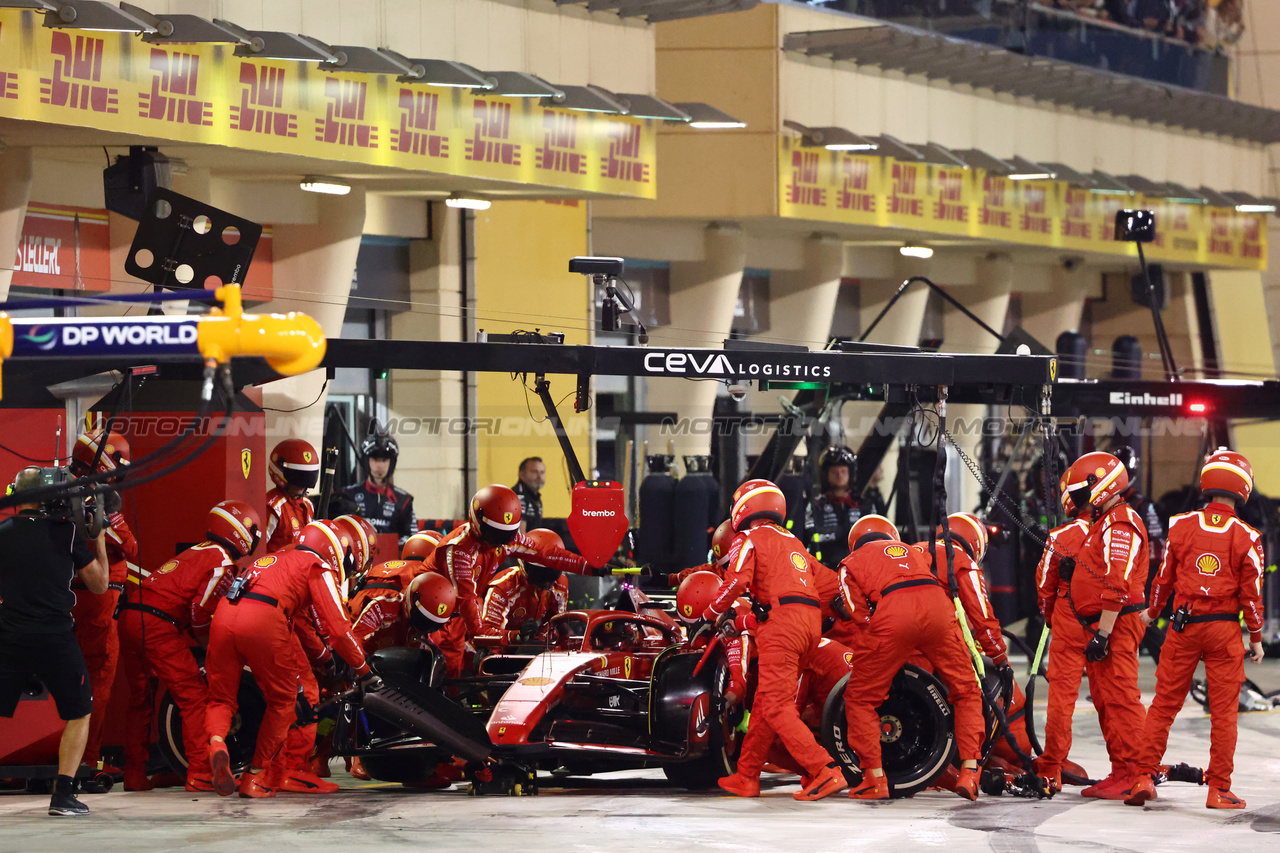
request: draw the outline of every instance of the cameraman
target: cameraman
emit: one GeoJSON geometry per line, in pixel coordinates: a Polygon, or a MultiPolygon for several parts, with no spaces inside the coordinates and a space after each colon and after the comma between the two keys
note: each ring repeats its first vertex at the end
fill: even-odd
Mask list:
{"type": "MultiPolygon", "coordinates": [[[[71,611],[76,599],[70,588],[76,574],[93,594],[103,594],[108,588],[108,566],[103,535],[96,538],[96,558],[70,520],[50,518],[39,502],[21,504],[16,515],[0,523],[0,716],[12,718],[23,689],[33,674],[42,681],[54,699],[59,715],[67,723],[59,747],[58,774],[49,809],[50,816],[86,815],[90,810],[74,797],[74,780],[88,735],[93,699],[85,661],[77,643],[71,611]]],[[[42,486],[43,469],[31,467],[21,470],[13,483],[14,494],[42,486]]]]}

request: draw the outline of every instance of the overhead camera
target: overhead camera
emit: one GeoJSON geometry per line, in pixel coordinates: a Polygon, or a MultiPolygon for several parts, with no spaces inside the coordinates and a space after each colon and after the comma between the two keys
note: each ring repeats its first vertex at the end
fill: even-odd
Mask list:
{"type": "Polygon", "coordinates": [[[1145,243],[1154,242],[1156,235],[1155,212],[1148,210],[1132,210],[1126,209],[1117,211],[1115,221],[1115,240],[1126,242],[1145,243]]]}
{"type": "Polygon", "coordinates": [[[1075,270],[1084,264],[1084,258],[1072,255],[1066,255],[1061,257],[1060,262],[1063,270],[1069,272],[1075,270]]]}
{"type": "Polygon", "coordinates": [[[602,331],[609,332],[616,332],[622,329],[621,316],[628,313],[635,319],[638,330],[638,340],[640,344],[647,344],[649,340],[647,329],[635,314],[635,305],[619,291],[617,285],[624,269],[624,259],[615,257],[578,256],[570,259],[568,272],[592,276],[593,284],[604,288],[601,323],[602,331]]]}
{"type": "Polygon", "coordinates": [[[741,382],[733,383],[726,382],[726,388],[729,395],[733,400],[738,401],[745,399],[749,389],[747,385],[741,382]]]}

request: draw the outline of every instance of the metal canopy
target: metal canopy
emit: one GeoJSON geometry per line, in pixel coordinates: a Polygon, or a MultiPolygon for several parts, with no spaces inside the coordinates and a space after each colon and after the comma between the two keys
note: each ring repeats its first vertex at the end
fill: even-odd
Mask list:
{"type": "Polygon", "coordinates": [[[1089,68],[1067,62],[1012,53],[1004,49],[892,24],[858,28],[791,33],[785,36],[783,50],[884,68],[1040,99],[1072,107],[1140,119],[1175,127],[1266,144],[1280,141],[1280,111],[1240,103],[1226,97],[1089,68]]]}
{"type": "MultiPolygon", "coordinates": [[[[759,0],[586,0],[585,5],[590,12],[611,11],[622,17],[639,17],[655,22],[749,10],[759,4],[759,0]]],[[[583,5],[583,0],[556,0],[556,5],[583,5]]]]}

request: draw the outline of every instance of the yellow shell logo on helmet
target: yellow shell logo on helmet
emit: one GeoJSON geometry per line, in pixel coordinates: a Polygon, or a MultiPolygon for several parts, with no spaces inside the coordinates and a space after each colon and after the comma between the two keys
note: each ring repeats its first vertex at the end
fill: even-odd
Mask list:
{"type": "Polygon", "coordinates": [[[891,545],[886,548],[884,553],[891,558],[899,558],[904,556],[908,553],[908,549],[900,545],[891,545]]]}
{"type": "Polygon", "coordinates": [[[1094,472],[1097,477],[1102,478],[1106,476],[1106,470],[1102,467],[1098,467],[1094,472]]]}
{"type": "Polygon", "coordinates": [[[1221,567],[1220,562],[1217,557],[1211,554],[1205,554],[1197,559],[1196,566],[1200,573],[1204,575],[1212,576],[1217,574],[1221,567]]]}

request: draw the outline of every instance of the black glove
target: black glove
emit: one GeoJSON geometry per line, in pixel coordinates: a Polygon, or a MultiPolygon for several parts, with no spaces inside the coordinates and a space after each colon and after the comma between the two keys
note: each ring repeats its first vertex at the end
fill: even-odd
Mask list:
{"type": "Polygon", "coordinates": [[[381,689],[383,685],[382,679],[373,672],[369,672],[360,678],[357,686],[361,694],[373,693],[381,689]]]}
{"type": "Polygon", "coordinates": [[[1068,583],[1071,581],[1075,568],[1075,560],[1071,557],[1067,556],[1060,559],[1058,565],[1058,574],[1060,579],[1068,583]]]}
{"type": "Polygon", "coordinates": [[[661,573],[657,571],[650,565],[644,565],[639,567],[639,577],[653,577],[661,573]]]}
{"type": "Polygon", "coordinates": [[[704,619],[700,619],[696,622],[687,626],[690,644],[695,643],[702,635],[714,633],[715,627],[715,623],[709,620],[704,619]]]}
{"type": "Polygon", "coordinates": [[[1085,652],[1086,659],[1091,662],[1098,662],[1104,659],[1109,653],[1109,634],[1105,634],[1100,631],[1095,631],[1093,635],[1086,647],[1085,652]]]}
{"type": "Polygon", "coordinates": [[[313,707],[306,696],[301,686],[299,686],[296,694],[295,703],[295,717],[297,726],[302,727],[309,725],[316,721],[316,715],[313,707]]]}
{"type": "Polygon", "coordinates": [[[324,664],[325,673],[331,681],[345,684],[349,684],[355,681],[354,671],[347,662],[336,655],[332,655],[324,664]]]}
{"type": "Polygon", "coordinates": [[[531,618],[522,621],[519,631],[519,636],[523,641],[534,637],[538,632],[540,628],[540,621],[531,618]]]}
{"type": "Polygon", "coordinates": [[[121,495],[115,489],[104,489],[102,493],[104,510],[107,515],[118,513],[122,510],[123,504],[121,495]]]}
{"type": "Polygon", "coordinates": [[[996,667],[996,673],[1000,683],[1000,693],[1002,702],[1005,708],[1008,708],[1013,697],[1015,681],[1015,674],[1011,665],[1006,661],[996,667]]]}
{"type": "Polygon", "coordinates": [[[853,620],[853,616],[848,609],[847,604],[842,594],[837,594],[830,602],[830,606],[836,617],[842,621],[848,622],[853,620]]]}

